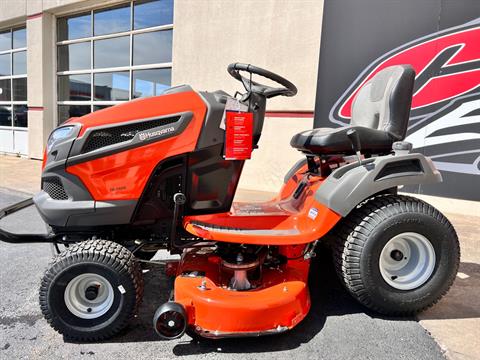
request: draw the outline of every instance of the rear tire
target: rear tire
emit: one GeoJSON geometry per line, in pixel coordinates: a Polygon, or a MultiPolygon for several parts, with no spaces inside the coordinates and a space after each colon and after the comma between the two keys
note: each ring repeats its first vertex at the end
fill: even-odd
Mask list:
{"type": "Polygon", "coordinates": [[[143,296],[143,277],[139,266],[131,252],[117,243],[104,240],[90,240],[72,245],[56,257],[42,279],[39,298],[41,310],[45,318],[52,327],[67,338],[76,341],[97,341],[109,338],[121,331],[136,312],[143,296]]]}
{"type": "Polygon", "coordinates": [[[337,275],[351,295],[368,308],[386,315],[410,315],[428,308],[437,302],[447,293],[455,278],[458,269],[460,257],[460,248],[456,233],[449,221],[437,210],[428,204],[418,199],[406,196],[385,195],[370,199],[360,205],[339,223],[333,234],[336,238],[334,249],[334,258],[337,275]]]}

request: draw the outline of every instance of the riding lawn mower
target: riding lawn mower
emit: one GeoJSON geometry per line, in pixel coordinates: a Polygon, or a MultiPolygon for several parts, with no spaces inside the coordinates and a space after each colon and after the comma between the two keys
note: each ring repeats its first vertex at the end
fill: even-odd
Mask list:
{"type": "Polygon", "coordinates": [[[351,123],[348,127],[311,129],[294,135],[290,144],[304,155],[288,172],[277,196],[270,201],[246,203],[233,201],[242,170],[250,151],[256,149],[262,133],[267,99],[279,96],[293,97],[298,91],[291,82],[276,74],[252,65],[235,63],[228,66],[228,73],[243,84],[245,92],[232,96],[223,91],[198,92],[186,85],[172,87],[159,96],[135,100],[66,121],[51,133],[44,153],[41,191],[33,197],[1,210],[0,218],[34,204],[49,230],[47,234],[16,234],[0,229],[0,240],[12,243],[51,243],[59,252],[47,269],[41,283],[39,295],[41,311],[52,327],[66,338],[77,341],[99,341],[113,336],[122,330],[138,309],[144,291],[141,264],[150,260],[161,248],[180,257],[163,262],[168,276],[175,278],[170,300],[158,308],[153,319],[153,328],[163,339],[175,339],[186,333],[196,337],[211,339],[276,334],[291,330],[306,317],[311,306],[308,283],[310,264],[319,243],[329,244],[338,276],[349,293],[362,304],[378,313],[395,316],[409,316],[435,304],[449,289],[455,278],[459,263],[459,243],[453,226],[438,210],[417,198],[397,194],[398,188],[406,185],[429,184],[442,181],[441,175],[430,159],[419,153],[411,153],[412,147],[405,140],[416,72],[407,64],[384,68],[361,86],[353,102],[351,123]],[[252,80],[253,75],[268,78],[275,87],[252,80]]]}

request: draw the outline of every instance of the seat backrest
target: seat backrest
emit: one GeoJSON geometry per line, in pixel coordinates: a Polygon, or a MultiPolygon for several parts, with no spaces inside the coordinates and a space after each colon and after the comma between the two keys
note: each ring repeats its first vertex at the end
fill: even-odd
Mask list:
{"type": "Polygon", "coordinates": [[[395,140],[402,140],[405,138],[409,117],[415,77],[415,72],[410,65],[395,65],[383,69],[363,85],[355,97],[352,104],[352,112],[351,125],[368,127],[388,132],[395,140]]]}

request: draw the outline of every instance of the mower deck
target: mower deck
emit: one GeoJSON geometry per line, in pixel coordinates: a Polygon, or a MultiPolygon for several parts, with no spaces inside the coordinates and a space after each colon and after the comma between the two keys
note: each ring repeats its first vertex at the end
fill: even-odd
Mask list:
{"type": "Polygon", "coordinates": [[[274,334],[286,331],[297,325],[308,313],[310,306],[310,300],[307,282],[308,277],[309,261],[302,258],[295,260],[288,260],[285,264],[276,266],[263,266],[252,271],[249,277],[252,284],[252,289],[245,291],[237,291],[230,288],[228,283],[233,274],[226,272],[222,265],[222,259],[210,249],[202,248],[186,252],[182,257],[177,269],[177,276],[175,280],[174,297],[175,302],[183,305],[186,310],[189,328],[193,331],[204,337],[216,338],[274,334]]]}

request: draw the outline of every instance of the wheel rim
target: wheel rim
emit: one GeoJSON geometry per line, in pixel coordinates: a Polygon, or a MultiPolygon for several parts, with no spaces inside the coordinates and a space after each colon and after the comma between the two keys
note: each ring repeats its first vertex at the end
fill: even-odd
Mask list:
{"type": "Polygon", "coordinates": [[[175,311],[167,311],[160,316],[157,322],[156,327],[157,332],[162,334],[162,336],[172,339],[175,338],[183,333],[186,325],[184,316],[180,313],[175,311]]]}
{"type": "Polygon", "coordinates": [[[379,266],[382,277],[390,286],[400,290],[411,290],[419,287],[425,283],[430,277],[434,269],[436,260],[433,246],[429,240],[424,236],[420,234],[412,232],[406,232],[398,235],[389,240],[382,250],[380,257],[379,266]]]}
{"type": "Polygon", "coordinates": [[[86,273],[77,276],[70,281],[65,289],[64,298],[66,306],[71,313],[80,318],[85,319],[95,319],[105,314],[112,306],[114,299],[114,291],[109,281],[100,275],[92,273],[86,273]]]}

